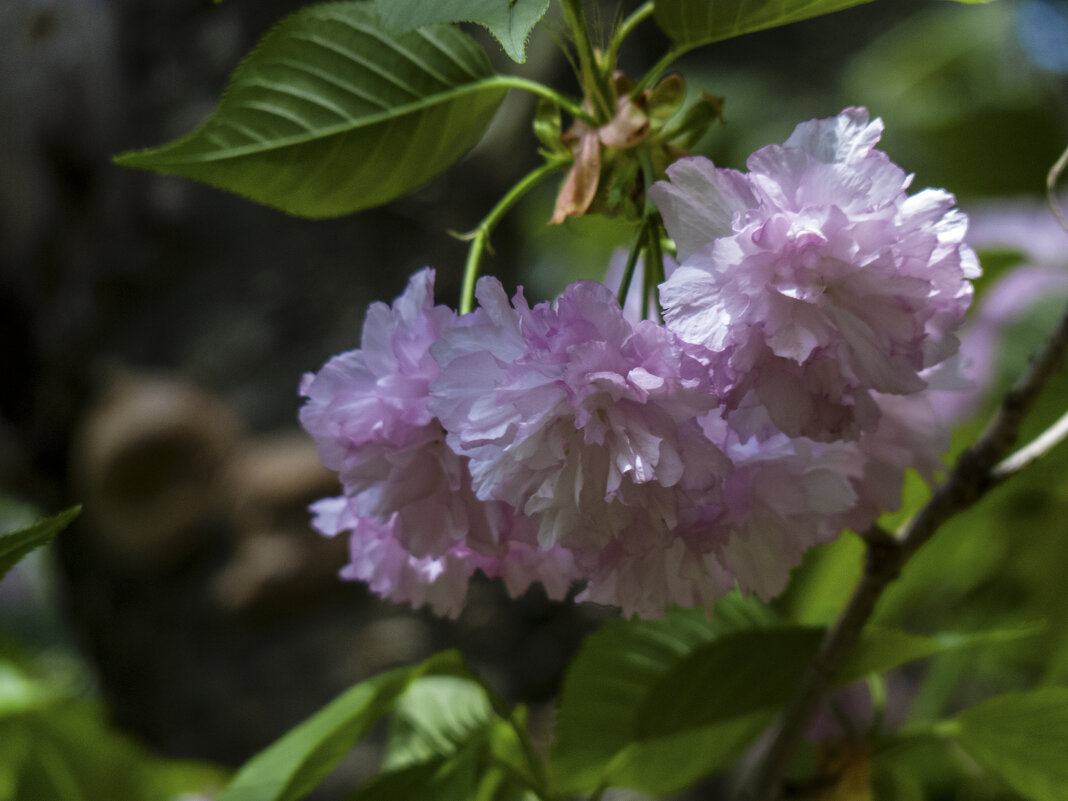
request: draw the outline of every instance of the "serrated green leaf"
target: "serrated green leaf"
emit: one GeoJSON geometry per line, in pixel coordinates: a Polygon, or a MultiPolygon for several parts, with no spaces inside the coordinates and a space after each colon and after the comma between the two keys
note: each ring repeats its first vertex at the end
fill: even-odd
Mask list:
{"type": "Polygon", "coordinates": [[[655,18],[659,26],[677,45],[692,46],[712,43],[756,31],[783,25],[861,5],[872,0],[714,0],[655,0],[655,18]]]}
{"type": "Polygon", "coordinates": [[[27,528],[0,535],[0,581],[16,563],[33,550],[46,544],[71,523],[80,513],[81,507],[77,506],[46,519],[42,520],[27,528]]]}
{"type": "Polygon", "coordinates": [[[370,2],[352,0],[302,8],[271,30],[235,72],[217,108],[201,126],[186,137],[161,147],[117,156],[118,164],[189,177],[302,217],[329,218],[380,205],[409,192],[444,170],[479,140],[509,88],[507,79],[495,75],[483,50],[467,34],[449,26],[430,27],[395,36],[384,31],[370,2]]]}
{"type": "Polygon", "coordinates": [[[438,23],[472,22],[485,27],[499,42],[511,59],[519,63],[526,62],[525,47],[531,31],[544,16],[548,8],[549,0],[435,0],[431,3],[424,0],[376,0],[376,7],[385,28],[397,34],[423,26],[438,23]]]}
{"type": "Polygon", "coordinates": [[[986,770],[1025,797],[1037,801],[1063,801],[1068,782],[1068,687],[1046,687],[1034,691],[1010,693],[992,698],[959,714],[938,727],[943,733],[948,734],[986,770]]]}
{"type": "Polygon", "coordinates": [[[447,651],[435,655],[417,666],[393,670],[374,677],[355,686],[261,752],[244,765],[216,801],[296,801],[316,786],[359,739],[366,735],[375,723],[393,709],[395,701],[416,679],[430,675],[469,676],[468,672],[457,652],[447,651]]]}

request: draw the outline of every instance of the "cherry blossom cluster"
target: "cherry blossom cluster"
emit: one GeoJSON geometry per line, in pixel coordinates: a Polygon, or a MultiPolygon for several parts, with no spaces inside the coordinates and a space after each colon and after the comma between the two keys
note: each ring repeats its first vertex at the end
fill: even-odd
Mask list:
{"type": "Polygon", "coordinates": [[[957,329],[970,302],[978,261],[963,240],[968,221],[939,189],[907,195],[910,178],[876,147],[883,125],[861,109],[848,109],[836,117],[801,124],[783,146],[769,146],[751,155],[746,173],[716,167],[705,158],[682,159],[649,191],[679,252],[659,290],[665,323],[637,319],[603,283],[575,281],[553,302],[530,305],[520,290],[510,299],[494,277],[478,281],[478,309],[463,316],[433,302],[433,270],[419,271],[393,305],[373,304],[366,317],[361,348],[337,356],[302,381],[301,423],[317,441],[323,463],[339,473],[343,494],[314,504],[314,526],[325,535],[349,534],[351,558],[342,576],[366,582],[380,596],[454,616],[463,608],[468,579],[476,571],[503,578],[512,595],[539,581],[554,599],[583,584],[577,599],[619,606],[625,615],[657,617],[670,605],[710,607],[734,586],[768,599],[782,590],[806,547],[831,541],[846,527],[861,529],[898,504],[905,469],[933,476],[948,441],[927,392],[952,380],[957,329]]]}

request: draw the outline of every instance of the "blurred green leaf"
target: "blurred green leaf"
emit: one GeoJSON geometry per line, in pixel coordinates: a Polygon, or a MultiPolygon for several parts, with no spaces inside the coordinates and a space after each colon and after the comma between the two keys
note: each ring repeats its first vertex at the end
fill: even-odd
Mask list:
{"type": "Polygon", "coordinates": [[[37,710],[4,723],[0,730],[4,742],[21,742],[26,745],[26,757],[19,766],[15,798],[93,801],[100,799],[136,799],[140,801],[169,801],[181,793],[206,790],[221,784],[221,772],[216,768],[196,763],[168,762],[157,758],[129,739],[106,726],[97,709],[87,703],[68,702],[37,710]]]}
{"type": "Polygon", "coordinates": [[[317,786],[356,742],[368,733],[376,722],[391,712],[397,699],[419,678],[430,675],[470,676],[461,658],[455,651],[447,651],[435,655],[417,666],[393,670],[359,683],[246,763],[216,801],[295,801],[317,786]]]}
{"type": "Polygon", "coordinates": [[[1068,687],[1047,687],[1033,691],[1010,693],[992,698],[959,714],[939,727],[942,732],[950,736],[986,770],[1025,797],[1037,801],[1064,801],[1068,781],[1068,687]]]}
{"type": "Polygon", "coordinates": [[[14,664],[0,661],[0,719],[43,707],[57,700],[59,696],[44,683],[16,668],[14,664]]]}
{"type": "Polygon", "coordinates": [[[429,3],[424,0],[376,0],[376,8],[385,27],[393,33],[401,33],[420,27],[436,23],[471,22],[485,27],[499,42],[511,59],[519,63],[526,62],[525,47],[531,31],[544,16],[548,8],[549,0],[439,0],[429,3]]]}
{"type": "MultiPolygon", "coordinates": [[[[397,699],[392,717],[389,740],[381,774],[350,797],[350,801],[384,801],[415,798],[441,801],[518,801],[522,798],[525,788],[535,784],[516,734],[511,725],[495,713],[490,691],[472,678],[442,675],[424,677],[417,680],[397,699]]],[[[525,717],[519,711],[517,725],[525,726],[525,717]]]]}
{"type": "Polygon", "coordinates": [[[371,3],[352,0],[302,8],[271,30],[234,73],[218,107],[198,129],[181,139],[157,148],[116,156],[118,164],[193,178],[296,215],[313,218],[334,217],[382,204],[409,192],[449,166],[479,140],[508,89],[507,80],[495,75],[484,52],[469,36],[450,26],[426,28],[395,36],[383,30],[371,3]]]}
{"type": "Polygon", "coordinates": [[[454,676],[427,676],[414,682],[397,701],[392,717],[389,743],[383,765],[385,770],[394,770],[438,756],[447,756],[456,752],[477,732],[484,728],[494,716],[493,708],[484,689],[474,681],[454,676]]]}
{"type": "Polygon", "coordinates": [[[471,801],[478,781],[478,754],[475,748],[466,748],[451,757],[438,757],[427,761],[411,764],[399,769],[383,773],[349,796],[348,801],[410,801],[414,799],[426,799],[430,801],[471,801]]]}
{"type": "Polygon", "coordinates": [[[871,0],[714,0],[655,0],[655,18],[659,26],[677,45],[694,46],[706,44],[765,29],[783,25],[861,5],[871,0]]]}
{"type": "Polygon", "coordinates": [[[854,589],[863,569],[865,550],[863,541],[848,530],[832,543],[809,549],[805,554],[801,565],[793,571],[785,592],[773,603],[792,622],[804,625],[825,625],[838,615],[854,589]]]}
{"type": "Polygon", "coordinates": [[[0,741],[5,745],[0,750],[0,801],[15,801],[19,778],[26,760],[29,754],[30,746],[23,733],[14,727],[0,723],[0,741]]]}
{"type": "Polygon", "coordinates": [[[77,506],[46,519],[42,520],[27,528],[0,535],[0,581],[16,563],[33,550],[46,544],[73,521],[80,514],[81,507],[77,506]]]}
{"type": "Polygon", "coordinates": [[[453,743],[447,752],[384,771],[349,797],[349,801],[407,801],[411,799],[427,799],[431,801],[520,801],[528,797],[528,787],[532,786],[523,776],[522,766],[517,764],[519,753],[512,753],[515,737],[509,725],[499,718],[493,717],[480,728],[468,732],[464,741],[453,743]]]}

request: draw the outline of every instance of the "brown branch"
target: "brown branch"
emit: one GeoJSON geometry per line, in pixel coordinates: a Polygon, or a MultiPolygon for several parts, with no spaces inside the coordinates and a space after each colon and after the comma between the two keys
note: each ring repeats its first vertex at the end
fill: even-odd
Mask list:
{"type": "Polygon", "coordinates": [[[1068,311],[1067,307],[1059,325],[1015,387],[1006,395],[998,411],[976,442],[961,455],[943,483],[928,502],[896,538],[874,528],[863,535],[868,547],[868,557],[863,576],[837,622],[829,629],[782,716],[776,735],[742,796],[753,801],[775,801],[780,797],[783,774],[805,728],[857,640],[883,592],[919,548],[928,541],[945,521],[975,503],[1002,480],[1017,471],[1001,474],[994,471],[1017,440],[1021,425],[1048,381],[1062,363],[1068,350],[1068,311]]]}

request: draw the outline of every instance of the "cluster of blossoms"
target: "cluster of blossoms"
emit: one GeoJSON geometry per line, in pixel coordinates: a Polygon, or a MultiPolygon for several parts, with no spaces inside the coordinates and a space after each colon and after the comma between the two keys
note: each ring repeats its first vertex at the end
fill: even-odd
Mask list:
{"type": "Polygon", "coordinates": [[[503,578],[514,595],[538,580],[557,599],[579,580],[586,582],[579,599],[620,606],[624,613],[656,618],[669,605],[709,607],[733,586],[768,598],[780,592],[805,548],[830,541],[845,527],[863,528],[898,503],[905,468],[932,474],[947,443],[926,391],[947,372],[979,265],[963,239],[967,222],[944,191],[906,192],[910,178],[876,148],[882,123],[850,108],[834,118],[801,124],[783,146],[767,147],[750,156],[748,174],[717,168],[704,158],[681,159],[650,192],[679,251],[659,292],[666,324],[640,319],[620,308],[612,291],[598,282],[576,281],[554,302],[530,306],[520,290],[510,301],[499,282],[487,276],[477,284],[478,309],[464,316],[432,303],[434,272],[418,272],[392,307],[375,303],[367,314],[361,348],[335,357],[302,383],[302,424],[317,440],[324,464],[339,473],[344,495],[314,504],[315,528],[328,535],[349,532],[352,558],[343,575],[364,581],[381,596],[455,616],[463,606],[468,578],[476,570],[503,578]]]}

